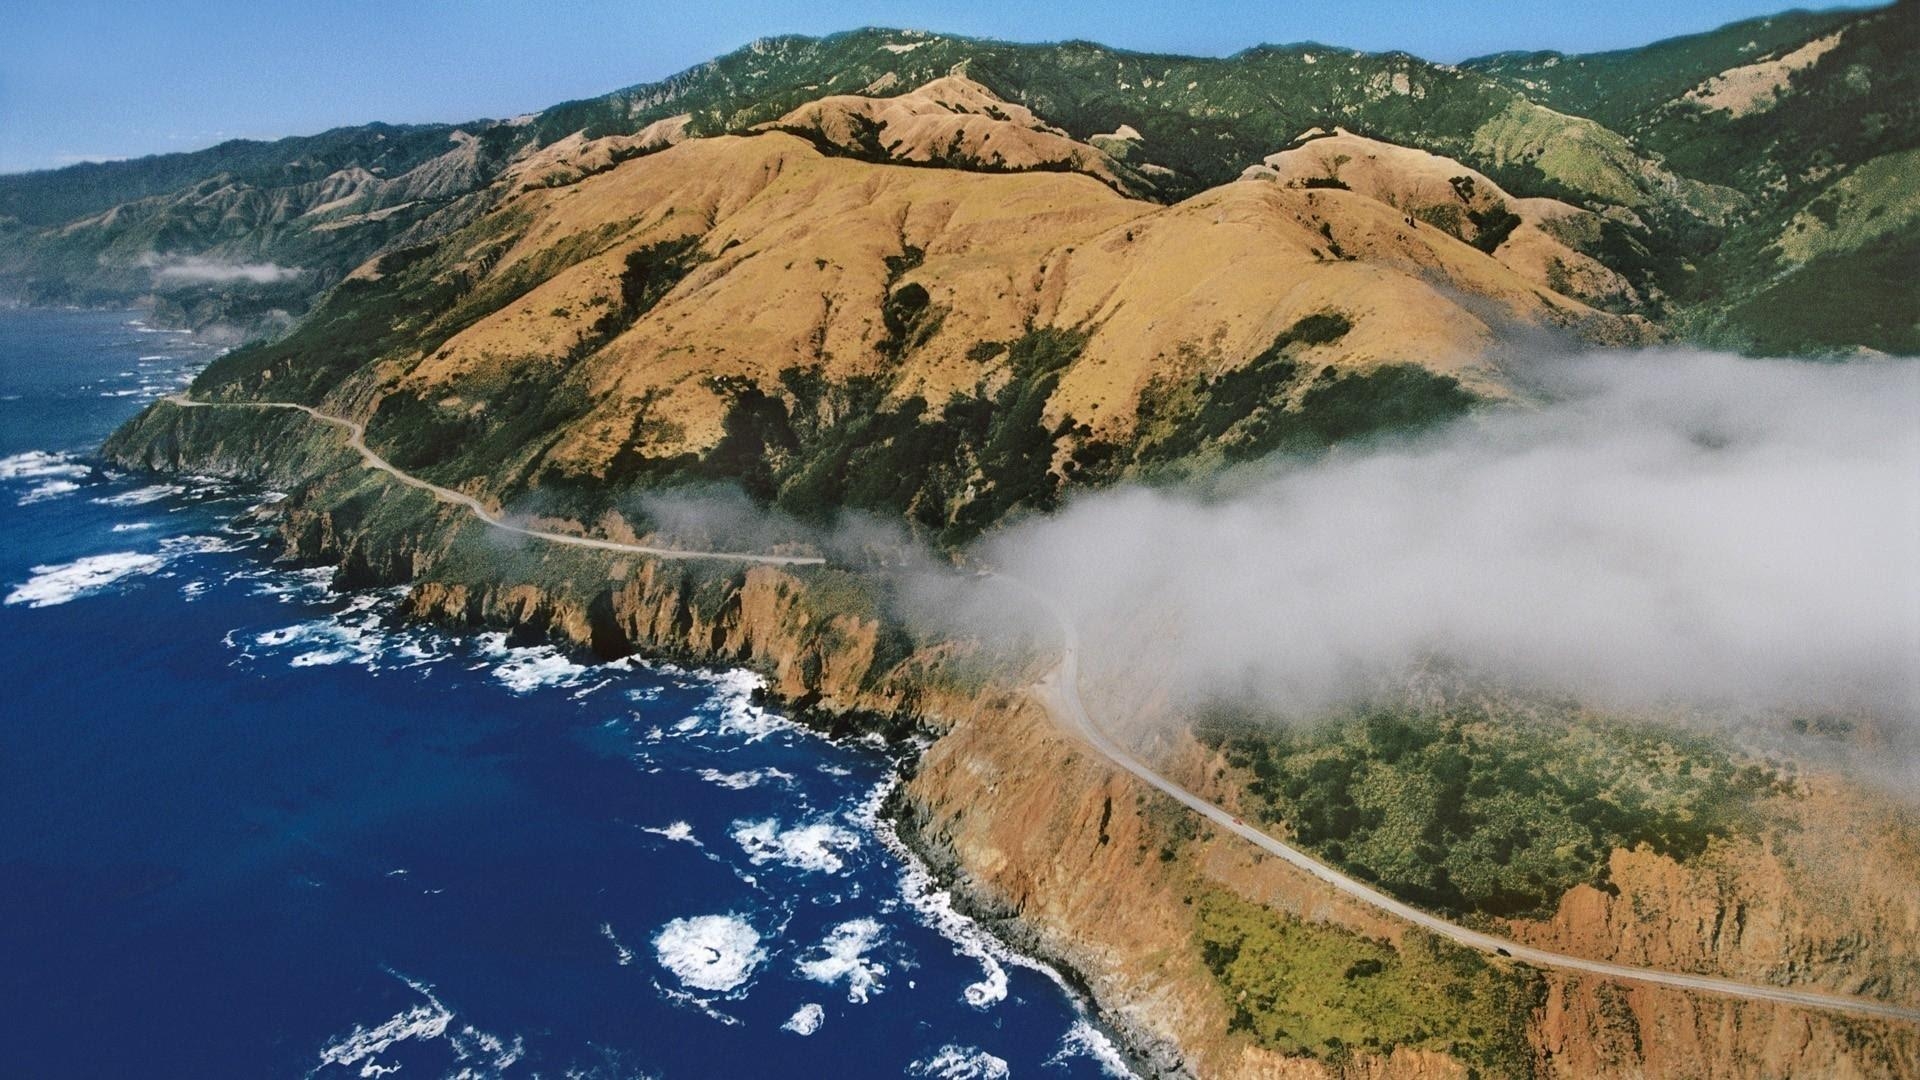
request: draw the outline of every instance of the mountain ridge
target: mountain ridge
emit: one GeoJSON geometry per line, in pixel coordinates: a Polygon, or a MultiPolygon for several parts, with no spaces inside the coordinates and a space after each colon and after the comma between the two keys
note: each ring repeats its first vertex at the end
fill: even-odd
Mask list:
{"type": "MultiPolygon", "coordinates": [[[[1772,340],[1724,317],[1772,280],[1779,265],[1764,242],[1820,195],[1811,189],[1743,208],[1755,187],[1745,174],[1699,178],[1667,168],[1661,150],[1639,145],[1659,133],[1616,132],[1555,92],[1531,87],[1513,52],[1448,66],[1400,52],[1367,54],[1309,43],[1257,45],[1221,59],[1118,50],[1088,42],[1030,45],[917,31],[865,28],[822,37],[788,35],[763,39],[668,77],[504,120],[417,126],[368,125],[266,144],[233,142],[190,154],[0,178],[0,230],[14,254],[0,258],[0,293],[28,303],[153,301],[170,321],[199,326],[227,319],[241,328],[284,325],[369,255],[416,239],[448,205],[415,205],[391,212],[379,231],[347,226],[321,240],[296,221],[267,221],[242,236],[221,237],[176,182],[193,170],[233,172],[242,186],[277,190],[260,169],[316,180],[314,163],[390,176],[427,163],[456,131],[477,139],[483,176],[450,200],[485,203],[485,186],[527,155],[567,138],[627,135],[680,114],[689,137],[741,131],[776,120],[816,98],[861,90],[885,78],[905,93],[964,64],[973,79],[1084,143],[1123,126],[1141,136],[1127,147],[1125,167],[1149,172],[1158,196],[1172,202],[1229,179],[1311,127],[1335,127],[1460,159],[1518,195],[1632,206],[1635,217],[1614,222],[1609,265],[1632,278],[1638,294],[1667,309],[1682,333],[1719,343],[1772,340]],[[161,289],[137,258],[181,254],[268,259],[306,272],[299,284],[265,300],[231,289],[182,295],[177,283],[161,289]],[[92,235],[71,225],[115,195],[168,199],[153,237],[92,235]],[[49,201],[45,189],[74,178],[139,174],[152,177],[49,201]],[[1713,186],[1737,178],[1741,195],[1713,186]]],[[[1686,53],[1667,84],[1686,84],[1739,51],[1718,45],[1702,59],[1700,41],[1722,42],[1762,22],[1781,47],[1841,24],[1867,26],[1890,41],[1869,65],[1892,66],[1890,88],[1865,90],[1869,106],[1906,85],[1911,64],[1891,51],[1913,22],[1905,7],[1789,14],[1598,56],[1638,58],[1643,68],[1670,53],[1686,53]]],[[[1846,327],[1790,342],[1788,351],[1843,351],[1857,345],[1904,348],[1908,332],[1846,327]]],[[[1909,121],[1875,145],[1898,151],[1915,141],[1909,121]]],[[[1765,122],[1821,131],[1834,125],[1781,114],[1765,122]]],[[[1741,150],[1689,168],[1721,171],[1753,153],[1741,150]]],[[[1844,151],[1838,169],[1863,166],[1855,151],[1844,151]]]]}
{"type": "MultiPolygon", "coordinates": [[[[360,437],[350,445],[291,409],[150,407],[103,449],[116,466],[266,479],[290,494],[270,507],[289,558],[334,564],[340,586],[406,585],[409,616],[549,636],[598,655],[755,666],[776,693],[828,729],[911,743],[915,766],[889,804],[902,835],[985,925],[1081,974],[1102,1016],[1156,1075],[1377,1076],[1904,1075],[1920,1057],[1909,1027],[1537,970],[1440,942],[1210,833],[1035,707],[1045,640],[1000,641],[912,617],[915,588],[990,588],[991,578],[927,568],[977,557],[980,536],[1110,484],[1240,480],[1246,462],[1337,454],[1525,399],[1511,363],[1543,346],[1637,346],[1708,331],[1752,287],[1828,280],[1825,267],[1911,236],[1898,117],[1864,161],[1788,161],[1797,184],[1746,191],[1683,175],[1626,135],[1468,71],[1310,46],[1182,66],[1090,45],[1033,48],[885,34],[769,41],[646,89],[460,136],[395,178],[350,169],[272,193],[227,181],[106,211],[71,235],[132,258],[154,234],[215,240],[197,252],[316,299],[285,331],[228,351],[194,382],[196,402],[310,406],[360,437]],[[645,555],[664,547],[818,557],[804,566],[693,564],[645,555]],[[518,546],[484,523],[509,520],[563,543],[518,546]],[[361,447],[397,472],[363,469],[361,447]]],[[[1193,713],[1168,695],[1168,665],[1113,662],[1081,686],[1113,731],[1154,730],[1135,751],[1178,785],[1393,894],[1541,948],[1911,1002],[1920,977],[1910,816],[1833,774],[1805,773],[1732,743],[1426,672],[1370,709],[1296,731],[1255,715],[1193,713]]],[[[1910,61],[1845,38],[1786,80],[1757,123],[1792,133],[1899,86],[1910,61]]],[[[1857,352],[1864,323],[1846,316],[1803,352],[1857,352]]],[[[42,253],[97,257],[43,238],[42,253]]],[[[1875,269],[1884,293],[1912,282],[1875,269]]]]}

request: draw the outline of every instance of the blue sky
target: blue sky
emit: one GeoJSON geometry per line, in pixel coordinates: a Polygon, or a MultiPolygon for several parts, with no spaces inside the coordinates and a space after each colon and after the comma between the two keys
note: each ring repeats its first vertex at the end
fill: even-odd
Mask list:
{"type": "Polygon", "coordinates": [[[11,0],[0,39],[0,172],[199,148],[233,137],[270,138],[369,121],[455,121],[519,113],[667,75],[767,34],[823,33],[869,25],[904,26],[1025,41],[1083,38],[1135,49],[1222,56],[1257,43],[1310,40],[1371,50],[1398,48],[1441,61],[1518,47],[1587,51],[1628,46],[1778,10],[1787,0],[1594,0],[1506,3],[1489,0],[1186,0],[1177,3],[1113,0],[878,2],[874,0],[631,2],[601,0],[300,0],[11,0]]]}

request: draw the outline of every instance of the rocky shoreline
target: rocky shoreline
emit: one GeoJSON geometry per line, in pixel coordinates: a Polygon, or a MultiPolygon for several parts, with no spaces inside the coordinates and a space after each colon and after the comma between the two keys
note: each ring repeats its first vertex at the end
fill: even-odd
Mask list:
{"type": "MultiPolygon", "coordinates": [[[[500,629],[548,638],[607,659],[634,654],[686,664],[750,668],[766,678],[768,697],[803,722],[834,735],[877,733],[903,757],[902,779],[879,810],[956,908],[1017,953],[1039,959],[1063,975],[1142,1074],[1158,1076],[1438,1077],[1466,1075],[1466,1063],[1435,1050],[1355,1051],[1338,1062],[1278,1054],[1234,1031],[1232,1008],[1200,956],[1192,906],[1203,891],[1225,889],[1284,914],[1395,942],[1404,930],[1376,913],[1336,901],[1297,871],[1205,834],[1169,845],[1170,825],[1155,795],[1090,755],[1023,692],[1040,673],[1038,656],[985,655],[965,643],[916,639],[890,618],[886,578],[841,570],[668,561],[533,542],[506,544],[464,511],[363,468],[334,432],[292,413],[178,408],[159,403],[128,424],[103,447],[103,457],[123,469],[212,474],[269,485],[289,493],[273,512],[286,559],[336,567],[340,587],[410,585],[405,615],[464,629],[500,629]]],[[[1902,1028],[1785,1008],[1549,974],[1547,1003],[1527,1022],[1533,1076],[1898,1075],[1920,1064],[1920,1040],[1902,1028]]]]}
{"type": "MultiPolygon", "coordinates": [[[[419,493],[390,483],[380,497],[412,500],[427,526],[402,539],[352,527],[333,511],[312,505],[351,477],[356,460],[328,448],[332,433],[304,431],[297,417],[220,415],[162,406],[135,419],[103,448],[103,456],[117,467],[165,473],[190,472],[287,489],[296,495],[268,508],[284,561],[335,568],[337,588],[412,587],[403,611],[410,618],[458,630],[497,630],[542,636],[607,662],[631,655],[688,666],[750,668],[770,680],[755,702],[778,709],[796,722],[834,738],[879,735],[901,778],[877,809],[877,816],[908,858],[951,900],[952,908],[1009,950],[1055,972],[1137,1073],[1153,1077],[1193,1076],[1177,1045],[1104,1008],[1092,981],[1069,958],[1020,921],[1019,911],[972,880],[955,849],[932,831],[933,813],[910,786],[926,748],[949,726],[917,707],[910,686],[882,692],[830,678],[837,665],[801,638],[782,651],[729,643],[722,628],[727,616],[703,617],[683,577],[657,590],[664,564],[641,560],[642,588],[617,604],[621,591],[610,588],[586,600],[545,595],[531,585],[449,583],[430,579],[431,552],[444,550],[444,532],[463,527],[419,493]],[[649,616],[636,622],[631,616],[644,605],[649,616]]],[[[793,579],[782,570],[722,571],[717,578],[739,592],[759,591],[765,578],[793,579]]],[[[694,567],[698,582],[716,580],[710,569],[694,567]]],[[[847,643],[858,657],[863,634],[847,643]]]]}

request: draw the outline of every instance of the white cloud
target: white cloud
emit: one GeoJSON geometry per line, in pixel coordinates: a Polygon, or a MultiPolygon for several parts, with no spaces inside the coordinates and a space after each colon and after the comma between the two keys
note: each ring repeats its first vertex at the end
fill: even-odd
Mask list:
{"type": "Polygon", "coordinates": [[[140,264],[151,268],[157,285],[228,284],[242,283],[259,285],[272,284],[300,277],[305,271],[296,267],[284,267],[271,262],[233,262],[192,255],[159,256],[150,254],[140,264]]]}
{"type": "Polygon", "coordinates": [[[1862,705],[1911,716],[1920,705],[1920,364],[1902,361],[1825,364],[1753,360],[1674,350],[1561,358],[1526,371],[1532,404],[1498,409],[1421,441],[1260,466],[1228,478],[1205,494],[1133,487],[1082,497],[1060,514],[1015,528],[990,546],[990,560],[1058,595],[1086,637],[1089,677],[1149,670],[1177,694],[1249,693],[1292,713],[1325,707],[1436,655],[1500,676],[1606,703],[1649,704],[1678,699],[1760,705],[1862,705]]]}

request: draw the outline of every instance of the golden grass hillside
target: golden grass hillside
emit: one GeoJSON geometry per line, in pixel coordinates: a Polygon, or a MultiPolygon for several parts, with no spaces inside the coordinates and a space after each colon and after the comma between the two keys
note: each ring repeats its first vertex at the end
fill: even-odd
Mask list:
{"type": "MultiPolygon", "coordinates": [[[[1004,378],[1004,361],[978,348],[1042,326],[1082,329],[1089,339],[1046,408],[1050,420],[1072,419],[1121,440],[1133,430],[1139,393],[1152,378],[1233,370],[1306,315],[1334,310],[1352,323],[1344,338],[1311,349],[1312,364],[1346,369],[1409,361],[1458,376],[1484,394],[1502,392],[1488,358],[1506,326],[1559,328],[1606,341],[1643,340],[1646,324],[1597,311],[1440,227],[1412,224],[1394,201],[1456,199],[1445,159],[1348,136],[1320,141],[1272,159],[1293,173],[1309,167],[1294,156],[1367,144],[1345,168],[1362,190],[1298,188],[1260,180],[1231,183],[1169,207],[1124,196],[1090,176],[1056,171],[996,173],[905,167],[830,156],[790,133],[693,139],[558,186],[524,188],[453,239],[448,259],[477,291],[514,276],[533,282],[423,356],[392,355],[355,397],[365,406],[395,388],[456,406],[488,407],[477,386],[575,353],[564,376],[595,404],[544,451],[547,461],[574,474],[592,474],[626,443],[643,408],[656,418],[648,454],[696,453],[720,438],[727,403],[714,380],[743,379],[772,390],[783,369],[816,366],[829,381],[869,376],[933,402],[1004,378]],[[609,341],[594,340],[595,319],[618,301],[620,271],[629,254],[669,239],[696,244],[696,264],[655,306],[609,341]],[[912,284],[925,289],[931,308],[912,343],[890,341],[884,311],[890,294],[912,284]]],[[[1475,181],[1489,199],[1503,196],[1491,182],[1475,181]]]]}

